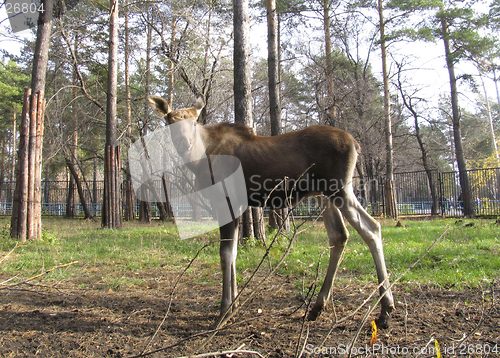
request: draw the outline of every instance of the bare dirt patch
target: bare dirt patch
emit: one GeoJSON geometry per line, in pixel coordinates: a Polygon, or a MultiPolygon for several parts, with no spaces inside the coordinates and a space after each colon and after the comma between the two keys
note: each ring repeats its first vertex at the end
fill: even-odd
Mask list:
{"type": "MultiPolygon", "coordinates": [[[[143,273],[144,284],[114,291],[90,279],[67,281],[57,287],[19,286],[14,289],[0,291],[0,357],[128,357],[140,354],[146,347],[165,316],[175,276],[158,281],[152,273],[143,273]]],[[[366,311],[362,309],[350,319],[335,327],[324,343],[322,343],[335,321],[352,313],[367,297],[371,289],[354,284],[344,287],[334,286],[333,302],[317,321],[304,326],[303,318],[305,303],[299,296],[296,286],[297,278],[278,276],[260,289],[249,304],[232,320],[232,324],[208,341],[205,333],[216,317],[220,285],[185,278],[176,289],[170,311],[158,334],[146,351],[161,350],[148,356],[157,357],[186,356],[194,352],[202,353],[242,349],[258,352],[265,357],[294,357],[298,346],[304,347],[303,357],[347,356],[344,349],[352,340],[366,311]]],[[[378,332],[377,345],[367,352],[378,357],[415,357],[422,351],[421,357],[435,357],[433,338],[438,339],[443,356],[483,356],[500,357],[500,311],[498,307],[498,292],[500,287],[499,283],[464,291],[437,290],[421,286],[400,286],[395,289],[397,308],[393,315],[390,328],[378,332]]],[[[379,307],[362,328],[352,356],[365,356],[371,336],[370,320],[376,318],[379,307]]],[[[237,354],[244,357],[257,356],[249,354],[237,354]]]]}

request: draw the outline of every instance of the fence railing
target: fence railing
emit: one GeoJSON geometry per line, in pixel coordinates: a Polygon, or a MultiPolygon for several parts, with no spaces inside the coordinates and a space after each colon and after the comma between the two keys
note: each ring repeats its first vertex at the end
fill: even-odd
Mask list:
{"type": "MultiPolygon", "coordinates": [[[[461,192],[458,172],[420,171],[394,174],[399,215],[429,215],[433,212],[439,215],[454,216],[463,216],[461,192]]],[[[481,216],[491,216],[500,215],[500,168],[468,170],[472,199],[473,197],[475,214],[481,216]]],[[[356,195],[365,208],[374,216],[379,216],[385,214],[384,191],[384,178],[379,176],[374,178],[354,179],[354,187],[356,195]]],[[[68,203],[69,181],[42,181],[42,215],[61,216],[66,215],[68,203]]],[[[89,210],[93,216],[100,216],[102,207],[103,181],[93,181],[84,186],[84,195],[89,210]]],[[[6,182],[0,185],[0,215],[11,215],[13,194],[15,183],[6,182]]],[[[295,210],[296,216],[315,216],[321,211],[315,199],[310,198],[299,205],[295,210]]],[[[69,203],[72,208],[76,217],[83,217],[84,213],[75,189],[74,203],[69,203]]],[[[152,216],[160,216],[156,204],[151,203],[152,216]]],[[[192,208],[186,207],[181,210],[187,216],[191,215],[192,208]]],[[[172,206],[185,204],[170,202],[172,206]]],[[[138,215],[138,202],[135,209],[138,215]]],[[[209,215],[206,211],[201,215],[209,215]]]]}

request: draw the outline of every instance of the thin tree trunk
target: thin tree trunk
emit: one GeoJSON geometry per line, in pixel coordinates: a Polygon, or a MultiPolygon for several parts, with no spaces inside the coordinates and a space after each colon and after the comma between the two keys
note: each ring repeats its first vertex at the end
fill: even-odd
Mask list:
{"type": "MultiPolygon", "coordinates": [[[[145,84],[145,96],[149,95],[150,89],[150,77],[151,55],[152,31],[151,22],[149,18],[146,31],[146,61],[145,84]]],[[[139,222],[147,224],[151,223],[151,205],[149,201],[141,201],[140,203],[139,218],[139,222]]],[[[147,103],[145,103],[144,114],[144,118],[143,125],[141,133],[141,140],[143,140],[144,149],[146,146],[144,140],[146,136],[148,131],[149,113],[149,107],[147,103]]],[[[149,198],[151,194],[150,187],[144,184],[141,190],[149,192],[143,192],[144,198],[149,198]]],[[[148,9],[148,15],[148,19],[149,17],[150,9],[148,9]]]]}
{"type": "Polygon", "coordinates": [[[34,174],[35,178],[34,183],[34,211],[33,234],[33,238],[40,238],[42,234],[42,223],[41,219],[42,209],[41,207],[42,201],[41,179],[42,175],[42,154],[43,146],[44,124],[45,102],[43,91],[39,93],[37,100],[37,111],[35,141],[35,155],[34,155],[36,162],[34,174]]]}
{"type": "MultiPolygon", "coordinates": [[[[74,167],[76,164],[77,159],[78,137],[78,132],[77,127],[78,117],[76,101],[78,93],[78,87],[77,89],[78,80],[77,71],[76,67],[77,65],[75,61],[74,65],[75,67],[73,71],[73,115],[73,123],[74,129],[72,134],[71,157],[66,159],[71,159],[74,167]]],[[[72,175],[70,175],[70,179],[67,198],[66,218],[73,218],[75,215],[75,177],[72,175]]],[[[76,58],[78,51],[79,38],[77,33],[75,36],[73,52],[76,58]]]]}
{"type": "Polygon", "coordinates": [[[325,123],[326,123],[332,126],[338,126],[335,105],[335,95],[334,91],[335,87],[333,75],[332,41],[330,29],[331,25],[330,20],[330,1],[324,0],[323,5],[323,23],[325,43],[325,64],[326,70],[327,92],[327,97],[325,103],[325,123]]]}
{"type": "Polygon", "coordinates": [[[269,92],[270,112],[271,132],[271,136],[275,136],[281,134],[281,111],[280,94],[279,71],[279,55],[278,57],[279,40],[277,30],[277,19],[276,0],[266,0],[267,10],[268,40],[268,72],[269,92]]]}
{"type": "Polygon", "coordinates": [[[383,5],[382,0],[378,0],[379,23],[380,37],[380,43],[382,55],[383,84],[384,88],[384,108],[385,128],[386,150],[386,183],[385,187],[386,199],[386,215],[397,220],[398,214],[396,196],[396,191],[394,183],[393,166],[393,145],[391,112],[390,101],[389,83],[387,59],[387,50],[385,32],[385,22],[383,14],[383,5]]]}
{"type": "Polygon", "coordinates": [[[28,185],[28,156],[29,134],[29,111],[30,105],[31,89],[27,89],[25,92],[23,111],[19,130],[20,134],[18,158],[19,156],[16,180],[16,186],[14,192],[14,197],[11,221],[11,237],[18,238],[22,241],[26,241],[26,221],[27,207],[28,185]]]}
{"type": "Polygon", "coordinates": [[[16,172],[16,157],[15,152],[16,154],[17,134],[17,123],[16,112],[15,110],[13,115],[12,134],[13,132],[12,141],[12,152],[11,150],[12,155],[11,168],[9,195],[8,200],[13,202],[14,196],[15,185],[16,175],[15,170],[16,172]]]}
{"type": "Polygon", "coordinates": [[[27,219],[27,239],[35,238],[35,215],[36,209],[35,200],[36,202],[35,193],[35,180],[36,182],[35,168],[37,163],[36,152],[36,136],[37,118],[38,98],[38,94],[32,94],[30,100],[30,120],[28,148],[28,196],[27,219]]]}
{"type": "MultiPolygon", "coordinates": [[[[174,79],[175,81],[174,73],[175,65],[174,61],[171,58],[169,61],[169,76],[168,99],[168,103],[171,109],[173,104],[174,84],[175,84],[174,79]]],[[[170,50],[173,56],[176,50],[175,42],[176,40],[177,19],[173,17],[172,22],[172,24],[170,44],[170,50]]]]}
{"type": "MultiPolygon", "coordinates": [[[[69,185],[67,197],[67,201],[66,216],[68,218],[74,218],[75,214],[75,186],[76,188],[75,177],[71,174],[69,180],[69,185]]],[[[78,137],[78,133],[76,129],[73,132],[72,136],[71,155],[65,160],[71,160],[73,167],[75,166],[77,155],[78,137]]],[[[74,113],[75,126],[76,128],[76,110],[74,113]]],[[[74,99],[76,98],[76,94],[74,92],[74,99]]]]}
{"type": "MultiPolygon", "coordinates": [[[[129,29],[128,14],[128,10],[126,7],[125,14],[125,80],[126,102],[126,118],[127,122],[126,137],[126,142],[127,148],[130,148],[132,141],[132,135],[131,104],[130,81],[129,67],[130,57],[129,29]]],[[[125,210],[124,221],[132,221],[135,219],[134,204],[134,197],[133,188],[130,170],[128,160],[125,166],[126,175],[125,178],[125,210]]]]}
{"type": "Polygon", "coordinates": [[[118,0],[110,0],[110,19],[109,32],[110,36],[109,47],[108,70],[107,100],[106,115],[106,136],[104,182],[103,208],[102,223],[103,227],[107,228],[118,229],[122,227],[122,219],[120,191],[120,149],[117,143],[117,86],[118,64],[118,0]]]}
{"type": "Polygon", "coordinates": [[[74,218],[74,208],[75,204],[74,201],[74,197],[75,185],[74,178],[71,174],[71,172],[67,172],[69,173],[66,173],[66,181],[68,185],[66,195],[66,210],[65,217],[68,218],[74,218]]]}
{"type": "Polygon", "coordinates": [[[496,166],[500,168],[500,154],[499,154],[497,145],[496,141],[496,137],[494,127],[494,123],[493,121],[491,108],[489,100],[488,95],[484,81],[482,72],[478,65],[478,69],[480,76],[480,78],[482,85],[485,98],[487,113],[488,114],[489,128],[491,137],[493,153],[494,153],[496,160],[496,166]]]}
{"type": "Polygon", "coordinates": [[[93,200],[92,205],[93,209],[92,211],[94,216],[96,215],[97,207],[98,188],[97,186],[98,160],[97,156],[94,156],[93,161],[93,184],[92,188],[93,190],[93,194],[92,196],[93,200]]]}
{"type": "MultiPolygon", "coordinates": [[[[280,90],[280,70],[279,47],[278,20],[276,4],[276,0],[266,0],[267,15],[268,37],[268,71],[269,93],[270,114],[271,136],[275,136],[281,134],[281,119],[282,121],[280,90]]],[[[286,208],[276,210],[274,209],[270,211],[269,219],[269,223],[271,227],[276,229],[283,225],[285,230],[289,225],[289,221],[282,222],[288,217],[286,208]]]]}
{"type": "Polygon", "coordinates": [[[163,191],[165,195],[165,207],[167,215],[167,219],[171,220],[173,217],[173,212],[169,199],[168,194],[170,191],[169,189],[170,183],[168,183],[167,174],[162,175],[162,183],[163,191]]]}
{"type": "Polygon", "coordinates": [[[467,168],[462,144],[461,121],[458,100],[457,80],[455,76],[454,63],[452,56],[451,48],[448,30],[448,25],[444,16],[441,20],[441,25],[445,50],[445,55],[450,81],[452,113],[453,136],[454,136],[455,151],[459,172],[459,178],[463,203],[464,215],[467,216],[474,216],[474,209],[467,170],[467,168]]]}
{"type": "MultiPolygon", "coordinates": [[[[233,0],[233,7],[234,15],[233,19],[234,33],[234,51],[233,55],[234,69],[234,94],[235,122],[244,123],[251,128],[253,128],[252,101],[251,83],[249,39],[249,29],[248,0],[233,0]]],[[[243,230],[239,230],[240,238],[245,237],[253,230],[252,213],[251,208],[248,208],[240,218],[241,224],[243,230]]]]}

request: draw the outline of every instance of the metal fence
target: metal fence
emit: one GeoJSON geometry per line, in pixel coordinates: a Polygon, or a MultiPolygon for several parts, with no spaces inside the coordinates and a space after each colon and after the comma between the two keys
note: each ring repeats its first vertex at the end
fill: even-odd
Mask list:
{"type": "MultiPolygon", "coordinates": [[[[411,216],[420,215],[430,215],[433,205],[436,207],[436,213],[440,215],[453,216],[463,216],[461,197],[461,191],[458,172],[445,172],[433,171],[429,173],[420,171],[416,172],[398,173],[394,175],[399,214],[411,216]]],[[[480,216],[491,216],[500,215],[500,168],[468,170],[475,213],[480,216]]],[[[358,178],[353,181],[356,194],[362,203],[373,216],[380,216],[385,214],[384,191],[384,177],[366,178],[362,181],[358,178]]],[[[48,216],[62,216],[66,215],[69,181],[42,181],[42,214],[48,216]]],[[[84,194],[90,212],[95,216],[100,216],[101,212],[103,191],[103,181],[96,181],[84,186],[84,194]]],[[[7,182],[0,185],[0,215],[11,215],[14,183],[7,182]]],[[[321,210],[313,197],[299,205],[295,210],[295,215],[303,217],[316,216],[321,210]]],[[[83,217],[84,213],[75,188],[74,216],[83,217]]],[[[152,217],[159,216],[157,207],[154,203],[151,205],[152,217]]],[[[192,208],[187,207],[181,211],[187,216],[192,212],[192,208]]],[[[202,217],[209,214],[202,209],[202,217]]],[[[171,202],[172,206],[185,204],[171,202]]],[[[138,202],[135,209],[138,215],[138,202]]]]}
{"type": "MultiPolygon", "coordinates": [[[[394,174],[399,215],[430,215],[434,204],[436,214],[450,216],[463,216],[463,211],[461,190],[458,172],[441,172],[436,170],[428,173],[424,171],[400,173],[394,174]]],[[[469,170],[468,175],[470,183],[471,193],[474,203],[475,214],[479,216],[489,216],[500,215],[500,168],[469,170]]],[[[366,190],[365,205],[371,214],[376,216],[385,214],[384,191],[384,177],[366,179],[364,185],[358,181],[356,187],[360,193],[360,188],[366,190]]]]}

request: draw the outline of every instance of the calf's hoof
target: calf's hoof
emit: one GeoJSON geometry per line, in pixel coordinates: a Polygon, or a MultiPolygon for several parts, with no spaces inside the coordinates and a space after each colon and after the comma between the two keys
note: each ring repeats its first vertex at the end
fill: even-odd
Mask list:
{"type": "Polygon", "coordinates": [[[378,328],[383,329],[385,329],[389,327],[390,318],[391,314],[394,309],[394,305],[392,305],[385,309],[382,309],[382,311],[378,319],[375,321],[378,328]]]}

